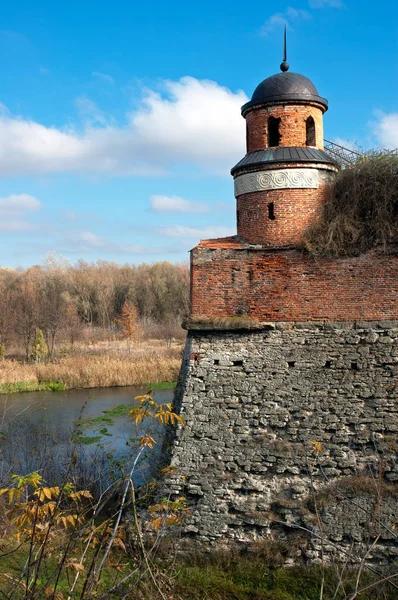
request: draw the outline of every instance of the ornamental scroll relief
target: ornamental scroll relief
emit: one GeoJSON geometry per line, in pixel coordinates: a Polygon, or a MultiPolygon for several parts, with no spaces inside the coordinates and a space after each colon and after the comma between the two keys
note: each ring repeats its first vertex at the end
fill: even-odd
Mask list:
{"type": "Polygon", "coordinates": [[[247,193],[267,190],[296,188],[317,188],[319,183],[318,171],[314,169],[307,169],[280,169],[269,171],[264,171],[253,173],[249,173],[237,176],[234,181],[235,197],[247,193]]]}

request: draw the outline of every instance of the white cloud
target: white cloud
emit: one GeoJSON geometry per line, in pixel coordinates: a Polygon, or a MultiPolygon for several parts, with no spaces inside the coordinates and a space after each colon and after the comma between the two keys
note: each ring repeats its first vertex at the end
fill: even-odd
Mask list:
{"type": "Polygon", "coordinates": [[[267,36],[276,29],[277,29],[285,25],[292,26],[292,24],[298,21],[303,20],[307,20],[311,19],[311,15],[308,11],[300,9],[296,9],[289,6],[284,11],[276,13],[270,16],[265,22],[261,28],[262,35],[267,36]]]}
{"type": "Polygon", "coordinates": [[[319,8],[331,7],[334,8],[342,8],[346,5],[340,0],[308,0],[309,6],[316,9],[319,8]]]}
{"type": "Polygon", "coordinates": [[[42,205],[40,201],[33,196],[26,194],[20,194],[18,195],[14,194],[7,197],[0,198],[0,219],[3,219],[11,215],[20,214],[29,211],[35,211],[40,210],[42,205]]]}
{"type": "Polygon", "coordinates": [[[380,146],[384,148],[393,149],[398,148],[398,112],[386,114],[378,111],[375,114],[377,118],[377,122],[373,126],[373,130],[378,140],[380,146]]]}
{"type": "Polygon", "coordinates": [[[0,198],[0,232],[16,232],[27,231],[35,229],[37,226],[26,220],[29,212],[36,212],[41,209],[42,205],[40,201],[33,196],[26,194],[14,195],[16,194],[0,198]]]}
{"type": "Polygon", "coordinates": [[[127,115],[127,125],[123,127],[105,124],[103,116],[93,104],[80,100],[80,110],[91,111],[91,119],[82,131],[51,127],[20,117],[0,116],[0,176],[7,176],[74,172],[87,174],[98,173],[116,175],[160,175],[179,163],[189,164],[208,172],[227,175],[229,169],[244,153],[245,126],[240,114],[240,108],[248,99],[242,91],[235,93],[210,81],[185,77],[176,82],[166,80],[162,84],[162,94],[145,89],[141,105],[136,111],[127,115]]]}
{"type": "Polygon", "coordinates": [[[107,82],[107,83],[114,84],[115,82],[113,78],[109,75],[104,73],[95,71],[95,72],[92,73],[92,76],[99,78],[107,82]]]}
{"type": "Polygon", "coordinates": [[[153,195],[150,198],[150,207],[152,212],[171,212],[194,213],[204,213],[209,211],[209,207],[206,203],[189,201],[177,196],[153,195]]]}
{"type": "Polygon", "coordinates": [[[236,232],[234,229],[223,226],[208,226],[201,228],[177,225],[158,228],[155,230],[160,234],[166,237],[173,238],[209,239],[234,235],[236,232]]]}

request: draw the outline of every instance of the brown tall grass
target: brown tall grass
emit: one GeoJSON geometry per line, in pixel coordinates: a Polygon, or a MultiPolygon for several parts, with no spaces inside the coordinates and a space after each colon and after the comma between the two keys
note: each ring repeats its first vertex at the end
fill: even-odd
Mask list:
{"type": "Polygon", "coordinates": [[[7,384],[21,382],[30,382],[38,384],[45,381],[60,381],[65,384],[65,388],[82,388],[103,387],[137,385],[149,382],[176,381],[181,361],[181,345],[176,345],[170,348],[164,343],[154,343],[147,345],[140,345],[132,349],[108,351],[106,353],[96,352],[91,354],[87,352],[60,358],[52,362],[33,364],[21,363],[15,360],[5,360],[0,363],[0,384],[7,384]]]}

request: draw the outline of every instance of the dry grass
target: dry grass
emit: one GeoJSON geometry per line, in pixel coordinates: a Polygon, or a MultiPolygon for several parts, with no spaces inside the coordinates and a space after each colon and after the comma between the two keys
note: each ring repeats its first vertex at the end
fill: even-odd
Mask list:
{"type": "Polygon", "coordinates": [[[0,361],[0,385],[5,383],[10,384],[22,381],[27,382],[38,383],[35,365],[31,364],[23,364],[16,360],[8,360],[0,361]]]}
{"type": "Polygon", "coordinates": [[[348,256],[358,255],[377,246],[386,249],[389,245],[398,243],[398,153],[388,152],[380,152],[362,157],[353,165],[341,171],[337,176],[331,191],[331,196],[325,207],[323,219],[319,225],[308,231],[304,241],[304,249],[315,255],[348,256]]]}
{"type": "Polygon", "coordinates": [[[21,363],[15,360],[5,360],[0,363],[0,384],[11,384],[19,382],[29,382],[38,384],[49,381],[61,381],[67,389],[137,385],[149,382],[176,381],[181,362],[181,345],[176,345],[168,349],[166,345],[155,340],[153,344],[138,345],[131,349],[119,347],[115,350],[101,353],[97,349],[92,353],[88,350],[84,353],[64,357],[52,362],[37,364],[31,364],[21,363]]]}
{"type": "Polygon", "coordinates": [[[206,329],[229,330],[244,330],[259,329],[263,328],[266,324],[259,323],[258,321],[250,317],[243,316],[231,317],[220,317],[196,316],[185,322],[181,325],[185,329],[206,329]]]}

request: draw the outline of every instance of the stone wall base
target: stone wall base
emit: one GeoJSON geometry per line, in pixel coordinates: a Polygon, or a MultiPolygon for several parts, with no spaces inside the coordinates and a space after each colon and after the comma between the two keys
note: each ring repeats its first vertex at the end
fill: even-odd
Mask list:
{"type": "Polygon", "coordinates": [[[269,323],[265,331],[191,331],[188,336],[174,407],[186,422],[176,430],[171,450],[171,463],[176,472],[166,481],[166,493],[186,496],[191,514],[182,535],[208,545],[246,544],[271,537],[286,542],[292,553],[291,561],[320,560],[322,545],[325,556],[346,560],[348,555],[355,559],[363,557],[369,547],[377,540],[367,559],[380,563],[394,560],[398,553],[396,521],[398,513],[398,401],[397,384],[398,362],[398,322],[374,322],[370,323],[269,323]]]}

